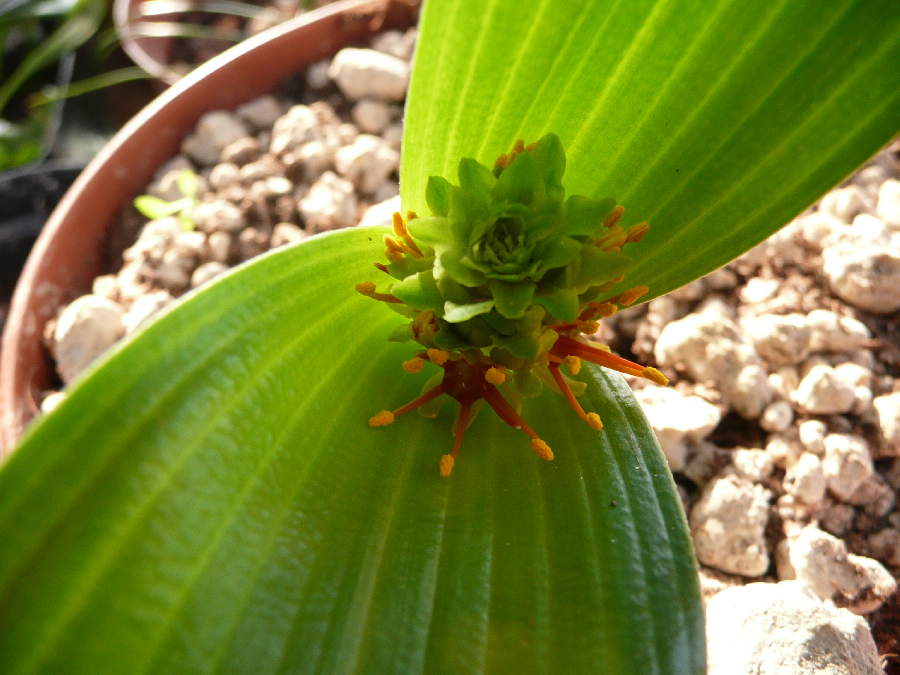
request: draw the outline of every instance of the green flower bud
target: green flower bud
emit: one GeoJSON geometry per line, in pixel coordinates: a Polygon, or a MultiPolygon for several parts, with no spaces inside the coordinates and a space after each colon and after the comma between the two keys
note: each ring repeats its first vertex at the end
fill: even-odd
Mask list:
{"type": "Polygon", "coordinates": [[[403,366],[414,373],[428,360],[445,369],[441,383],[427,388],[420,398],[392,413],[384,410],[369,421],[374,427],[390,423],[396,415],[430,403],[436,397],[445,393],[461,402],[453,452],[442,459],[441,471],[445,476],[452,468],[473,404],[484,399],[503,420],[530,435],[535,453],[551,460],[551,449],[524,423],[500,392],[513,400],[538,394],[543,383],[563,394],[580,417],[597,430],[603,425],[594,413],[584,413],[574,397],[584,386],[561,373],[561,363],[576,375],[582,358],[625,372],[664,383],[662,374],[611,354],[587,342],[581,334],[595,331],[595,320],[614,313],[620,305],[629,305],[648,289],[638,286],[612,297],[609,290],[622,280],[633,262],[621,250],[647,233],[646,222],[626,230],[617,224],[624,210],[611,199],[598,200],[577,194],[566,198],[562,182],[566,161],[559,139],[551,133],[526,148],[520,140],[509,155],[501,155],[492,170],[469,157],[460,160],[456,185],[441,177],[430,177],[425,196],[432,215],[425,217],[394,215],[394,237],[385,237],[387,263],[375,265],[392,278],[380,293],[371,281],[356,286],[361,293],[383,302],[409,320],[407,325],[392,332],[391,339],[413,339],[426,349],[403,366]]]}

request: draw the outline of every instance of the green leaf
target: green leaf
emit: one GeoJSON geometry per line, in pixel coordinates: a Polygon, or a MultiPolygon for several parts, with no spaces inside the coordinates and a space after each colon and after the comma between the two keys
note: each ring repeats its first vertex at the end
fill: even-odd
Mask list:
{"type": "Polygon", "coordinates": [[[382,251],[370,228],[326,234],[256,260],[179,304],[74,386],[59,408],[36,424],[0,473],[0,664],[2,673],[274,672],[461,673],[703,672],[702,611],[689,537],[671,476],[641,412],[621,377],[586,367],[590,387],[582,403],[602,415],[607,427],[599,434],[579,422],[561,397],[549,394],[524,404],[523,414],[557,452],[553,464],[535,458],[525,436],[484,411],[471,426],[452,477],[438,477],[438,456],[449,449],[453,405],[446,405],[436,421],[405,415],[384,430],[366,427],[367,415],[415,397],[433,370],[410,376],[398,367],[414,348],[386,342],[393,314],[352,290],[382,251]]]}
{"type": "Polygon", "coordinates": [[[444,313],[442,318],[449,323],[460,323],[468,320],[476,316],[490,312],[494,306],[494,299],[480,302],[464,304],[459,304],[449,301],[444,302],[444,313]]]}
{"type": "Polygon", "coordinates": [[[190,198],[196,197],[199,187],[199,178],[196,173],[188,169],[184,169],[177,174],[176,181],[176,185],[183,196],[190,198]]]}
{"type": "Polygon", "coordinates": [[[548,312],[562,322],[569,322],[573,321],[578,317],[579,303],[578,293],[573,289],[562,289],[554,293],[534,296],[534,302],[546,308],[548,312]]]}
{"type": "Polygon", "coordinates": [[[426,201],[429,208],[434,215],[444,217],[448,215],[450,206],[450,195],[451,185],[445,178],[437,176],[432,176],[428,178],[426,190],[426,201]]]}
{"type": "Polygon", "coordinates": [[[44,19],[69,13],[77,3],[77,0],[0,0],[0,27],[6,27],[8,24],[37,19],[44,19]]]}
{"type": "Polygon", "coordinates": [[[491,279],[490,284],[491,293],[496,304],[497,311],[504,317],[510,319],[521,318],[532,302],[536,288],[536,283],[526,281],[511,283],[491,279]]]}
{"type": "Polygon", "coordinates": [[[567,233],[573,236],[587,236],[596,237],[602,230],[602,224],[615,206],[615,201],[611,199],[596,200],[580,195],[572,195],[565,201],[563,216],[567,233]]]}
{"type": "Polygon", "coordinates": [[[648,284],[647,300],[711,271],[747,249],[790,220],[893,137],[900,118],[900,5],[894,0],[837,0],[833,2],[734,2],[730,0],[538,1],[488,0],[475,6],[466,0],[430,0],[425,4],[406,113],[401,188],[404,205],[418,209],[428,175],[450,175],[459,157],[469,156],[489,165],[519,138],[532,142],[550,131],[558,135],[568,155],[564,182],[569,193],[603,198],[614,195],[626,208],[625,224],[650,221],[650,234],[627,250],[638,262],[624,284],[648,284]]]}
{"type": "Polygon", "coordinates": [[[107,2],[103,0],[77,0],[63,22],[43,41],[32,49],[0,86],[0,114],[21,86],[33,75],[42,68],[57,61],[62,55],[75,49],[90,38],[97,30],[107,11],[107,2]]]}
{"type": "Polygon", "coordinates": [[[134,199],[134,205],[137,210],[146,217],[152,220],[176,214],[191,204],[190,200],[183,199],[172,201],[167,201],[152,195],[140,195],[134,199]]]}
{"type": "Polygon", "coordinates": [[[470,287],[475,287],[480,286],[485,283],[486,279],[483,273],[467,265],[462,261],[459,253],[456,250],[443,253],[438,259],[436,267],[435,276],[439,277],[444,273],[448,274],[450,278],[460,284],[470,287]]]}
{"type": "Polygon", "coordinates": [[[40,158],[48,129],[49,117],[46,113],[33,114],[21,124],[14,124],[0,118],[0,171],[23,165],[40,158]]]}
{"type": "Polygon", "coordinates": [[[469,198],[477,196],[480,201],[487,202],[490,197],[490,193],[497,181],[493,174],[483,165],[469,158],[464,158],[460,160],[458,171],[458,177],[460,182],[460,186],[469,198]]]}
{"type": "Polygon", "coordinates": [[[582,290],[590,286],[598,285],[609,281],[627,272],[629,280],[635,278],[633,273],[629,271],[633,262],[630,258],[623,255],[607,252],[591,246],[587,246],[582,248],[582,255],[578,260],[574,277],[567,285],[576,287],[582,290]]]}
{"type": "Polygon", "coordinates": [[[502,173],[496,183],[494,194],[497,198],[525,204],[532,204],[544,198],[544,186],[540,170],[533,156],[529,153],[524,153],[516,158],[502,173]]]}
{"type": "Polygon", "coordinates": [[[418,309],[439,309],[443,304],[443,299],[438,289],[430,270],[413,275],[392,285],[390,292],[411,307],[418,309]]]}

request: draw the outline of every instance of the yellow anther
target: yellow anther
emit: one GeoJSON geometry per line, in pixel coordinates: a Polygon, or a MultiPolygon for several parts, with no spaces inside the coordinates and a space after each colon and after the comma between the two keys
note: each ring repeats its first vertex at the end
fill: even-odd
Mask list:
{"type": "Polygon", "coordinates": [[[416,212],[412,210],[408,210],[406,216],[406,220],[409,221],[418,218],[418,216],[416,212]]]}
{"type": "Polygon", "coordinates": [[[485,373],[485,380],[489,383],[496,386],[502,384],[506,381],[506,374],[500,369],[496,367],[489,367],[485,373]]]}
{"type": "Polygon", "coordinates": [[[594,341],[587,341],[587,344],[592,347],[608,352],[612,352],[610,346],[606,344],[594,341]]]}
{"type": "Polygon", "coordinates": [[[570,355],[565,357],[564,361],[571,375],[576,376],[580,371],[582,366],[582,362],[580,358],[576,356],[570,355]]]}
{"type": "Polygon", "coordinates": [[[548,461],[552,461],[554,459],[554,455],[551,449],[543,439],[537,438],[533,438],[531,442],[531,446],[534,452],[540,457],[548,461]]]}
{"type": "MultiPolygon", "coordinates": [[[[405,247],[399,242],[387,235],[383,236],[383,240],[388,250],[392,250],[401,253],[405,253],[405,247]]],[[[399,214],[395,213],[394,216],[399,217],[399,214]]],[[[402,219],[400,222],[402,223],[402,219]]]]}
{"type": "Polygon", "coordinates": [[[624,207],[620,205],[616,205],[608,217],[604,220],[603,225],[605,227],[610,228],[617,224],[624,212],[624,207]]]}
{"type": "MultiPolygon", "coordinates": [[[[394,212],[392,216],[393,229],[395,234],[402,239],[402,243],[392,240],[388,237],[385,237],[385,242],[389,248],[394,248],[405,253],[407,252],[411,254],[415,257],[422,257],[422,253],[411,236],[403,219],[399,212],[394,212]]],[[[414,216],[414,212],[409,212],[414,216]]]]}
{"type": "Polygon", "coordinates": [[[621,227],[613,227],[595,241],[595,245],[603,250],[611,251],[615,249],[619,248],[625,244],[627,239],[627,233],[621,227]]]}
{"type": "Polygon", "coordinates": [[[386,247],[385,253],[385,257],[391,262],[397,262],[403,259],[404,256],[403,253],[386,247]]]}
{"type": "Polygon", "coordinates": [[[445,454],[441,456],[440,465],[440,475],[445,478],[449,476],[453,469],[455,461],[453,456],[449,454],[445,454]]]}
{"type": "Polygon", "coordinates": [[[599,431],[603,428],[603,424],[601,419],[598,414],[594,412],[586,413],[585,420],[590,427],[594,429],[599,431]]]}
{"type": "Polygon", "coordinates": [[[635,287],[628,289],[621,294],[618,299],[619,303],[625,306],[628,306],[632,304],[649,291],[649,288],[645,285],[640,285],[635,287]]]}
{"type": "Polygon", "coordinates": [[[370,418],[368,422],[370,427],[380,427],[389,425],[394,422],[395,416],[390,410],[382,410],[370,418]]]}
{"type": "Polygon", "coordinates": [[[583,321],[578,323],[582,333],[590,335],[598,331],[600,327],[599,323],[595,321],[583,321]]]}
{"type": "Polygon", "coordinates": [[[368,281],[358,283],[355,287],[356,291],[363,295],[367,296],[371,296],[375,291],[376,286],[374,282],[368,281]]]}
{"type": "Polygon", "coordinates": [[[618,307],[614,304],[610,302],[606,302],[598,305],[596,310],[598,318],[607,318],[613,315],[618,311],[618,307]]]}
{"type": "Polygon", "coordinates": [[[627,231],[627,243],[635,243],[641,240],[649,231],[650,227],[648,222],[645,221],[634,226],[627,231]]]}
{"type": "Polygon", "coordinates": [[[668,385],[669,381],[665,375],[657,369],[652,367],[644,367],[641,372],[641,376],[663,386],[668,385]]]}
{"type": "Polygon", "coordinates": [[[447,361],[449,357],[449,353],[446,351],[434,348],[428,348],[426,352],[429,360],[433,363],[437,365],[443,365],[447,361]]]}
{"type": "Polygon", "coordinates": [[[425,360],[417,356],[415,357],[403,362],[402,366],[405,371],[411,373],[417,373],[421,371],[424,365],[425,360]]]}

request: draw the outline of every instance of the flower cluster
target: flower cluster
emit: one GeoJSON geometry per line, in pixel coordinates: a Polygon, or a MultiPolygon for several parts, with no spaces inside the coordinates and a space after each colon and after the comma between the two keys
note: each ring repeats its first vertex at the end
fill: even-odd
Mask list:
{"type": "Polygon", "coordinates": [[[433,416],[444,394],[459,401],[452,450],[441,458],[440,473],[449,476],[476,407],[484,400],[504,422],[526,433],[536,454],[551,461],[553,451],[519,416],[520,398],[538,395],[545,384],[563,395],[580,418],[599,431],[603,425],[597,413],[586,413],[576,399],[585,386],[575,379],[583,359],[666,385],[666,378],[658,371],[610,354],[609,349],[586,338],[597,330],[597,321],[636,301],[648,288],[639,286],[611,295],[611,289],[621,283],[631,263],[622,248],[641,239],[650,228],[645,222],[626,229],[619,224],[624,209],[613,201],[573,195],[566,198],[562,182],[566,158],[557,136],[550,134],[526,147],[520,140],[509,155],[501,155],[492,170],[469,157],[460,160],[457,186],[437,176],[430,177],[425,194],[431,216],[393,214],[394,236],[385,236],[387,262],[374,265],[391,279],[381,288],[371,281],[357,284],[358,292],[385,303],[408,320],[391,335],[394,340],[415,340],[423,349],[402,365],[407,372],[419,372],[428,361],[442,369],[417,399],[393,411],[383,410],[368,420],[371,427],[389,425],[397,416],[415,409],[433,416]]]}

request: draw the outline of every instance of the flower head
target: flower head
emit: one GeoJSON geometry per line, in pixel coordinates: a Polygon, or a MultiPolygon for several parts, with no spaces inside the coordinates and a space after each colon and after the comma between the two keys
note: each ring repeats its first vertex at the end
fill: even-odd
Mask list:
{"type": "Polygon", "coordinates": [[[561,365],[575,376],[583,359],[665,384],[663,374],[612,354],[584,338],[597,329],[596,321],[637,300],[647,289],[641,286],[610,296],[610,289],[620,283],[632,262],[621,250],[645,235],[649,228],[645,222],[626,230],[618,224],[624,209],[611,199],[598,200],[576,195],[566,197],[562,182],[566,159],[558,138],[551,134],[526,147],[520,140],[509,154],[500,156],[492,170],[473,159],[464,157],[458,168],[458,186],[440,177],[430,177],[425,194],[431,216],[394,214],[394,237],[385,237],[387,263],[375,266],[392,278],[380,292],[372,281],[357,285],[358,292],[384,302],[407,319],[391,339],[416,341],[425,349],[403,364],[407,372],[417,372],[429,361],[443,369],[442,381],[427,388],[420,398],[392,412],[383,410],[370,420],[372,427],[391,423],[396,416],[417,408],[430,408],[443,393],[457,400],[461,406],[454,428],[454,449],[440,461],[442,476],[451,471],[475,402],[483,399],[507,423],[531,436],[533,450],[544,459],[552,459],[552,452],[506,400],[539,394],[544,384],[560,392],[583,420],[598,431],[603,425],[596,413],[585,413],[575,397],[585,386],[561,373],[561,365]]]}

